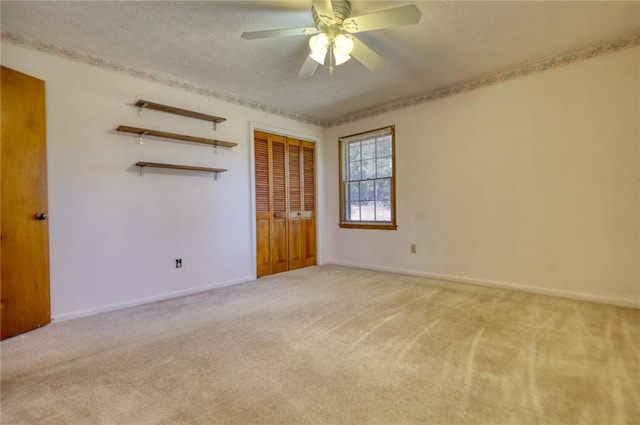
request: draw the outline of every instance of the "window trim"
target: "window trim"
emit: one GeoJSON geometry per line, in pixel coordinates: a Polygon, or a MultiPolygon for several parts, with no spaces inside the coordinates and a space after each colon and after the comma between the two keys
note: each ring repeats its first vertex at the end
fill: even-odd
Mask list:
{"type": "Polygon", "coordinates": [[[395,125],[391,125],[383,127],[340,137],[338,141],[338,152],[339,168],[338,172],[339,182],[339,201],[340,215],[339,228],[365,229],[388,230],[397,230],[396,211],[396,162],[395,139],[395,125]],[[345,184],[346,180],[345,171],[344,145],[347,139],[372,133],[379,132],[388,129],[391,131],[391,163],[392,167],[391,180],[391,218],[390,222],[356,221],[346,221],[345,192],[345,184]]]}

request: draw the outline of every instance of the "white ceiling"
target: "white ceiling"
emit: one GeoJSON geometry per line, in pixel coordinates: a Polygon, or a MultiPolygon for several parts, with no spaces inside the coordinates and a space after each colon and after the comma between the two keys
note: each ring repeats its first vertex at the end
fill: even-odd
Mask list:
{"type": "Polygon", "coordinates": [[[53,2],[1,1],[2,30],[136,67],[158,71],[219,92],[232,94],[323,121],[335,119],[350,113],[429,91],[541,58],[571,51],[640,30],[640,1],[620,2],[515,2],[352,1],[351,17],[408,4],[416,4],[423,14],[420,24],[362,33],[360,38],[390,63],[386,68],[374,75],[354,59],[342,65],[330,76],[326,67],[319,67],[312,78],[298,79],[297,74],[308,53],[307,37],[301,36],[247,41],[239,37],[243,31],[314,26],[310,9],[311,0],[292,1],[167,1],[53,2]]]}

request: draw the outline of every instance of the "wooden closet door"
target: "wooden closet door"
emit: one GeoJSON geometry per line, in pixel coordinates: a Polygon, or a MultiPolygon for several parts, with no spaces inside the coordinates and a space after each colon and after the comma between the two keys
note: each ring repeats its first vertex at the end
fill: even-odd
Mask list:
{"type": "Polygon", "coordinates": [[[289,212],[288,216],[289,268],[291,270],[304,267],[304,232],[302,224],[303,204],[302,164],[302,156],[301,141],[293,138],[288,138],[288,176],[289,212]]]}
{"type": "Polygon", "coordinates": [[[288,270],[287,212],[288,208],[286,186],[286,138],[257,131],[254,135],[254,140],[256,203],[256,242],[257,276],[259,277],[288,270]]]}
{"type": "Polygon", "coordinates": [[[273,273],[283,272],[288,270],[287,223],[287,210],[288,212],[286,177],[287,170],[286,161],[286,138],[281,136],[270,135],[270,144],[273,158],[271,172],[272,181],[271,186],[273,213],[271,247],[273,273]]]}
{"type": "Polygon", "coordinates": [[[301,142],[301,161],[302,165],[301,169],[302,181],[303,207],[301,227],[302,231],[303,251],[303,266],[311,266],[317,264],[316,241],[316,210],[315,187],[315,144],[308,142],[301,142]]]}
{"type": "Polygon", "coordinates": [[[256,255],[257,267],[257,276],[261,277],[272,273],[271,249],[271,234],[272,220],[270,186],[270,176],[269,143],[266,135],[256,132],[254,138],[255,176],[256,216],[256,237],[257,251],[256,255]]]}
{"type": "Polygon", "coordinates": [[[291,138],[255,131],[254,137],[256,218],[257,277],[317,264],[316,255],[315,147],[313,143],[291,138]]]}

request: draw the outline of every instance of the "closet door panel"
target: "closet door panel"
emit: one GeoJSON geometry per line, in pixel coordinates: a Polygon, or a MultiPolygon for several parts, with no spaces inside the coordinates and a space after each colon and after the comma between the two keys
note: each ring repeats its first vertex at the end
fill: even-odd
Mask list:
{"type": "Polygon", "coordinates": [[[303,267],[316,265],[317,262],[316,257],[316,238],[315,219],[303,219],[303,227],[304,249],[304,258],[303,267]]]}
{"type": "Polygon", "coordinates": [[[286,148],[286,138],[279,136],[271,136],[272,163],[271,172],[272,181],[271,188],[273,203],[273,221],[271,243],[272,263],[273,273],[285,271],[289,269],[288,264],[287,215],[288,207],[287,203],[286,148]]]}
{"type": "Polygon", "coordinates": [[[296,269],[304,266],[304,232],[302,226],[302,211],[303,205],[302,192],[301,151],[300,147],[301,143],[299,140],[288,138],[288,148],[289,206],[290,204],[288,226],[289,234],[289,265],[290,269],[296,269]]]}
{"type": "Polygon", "coordinates": [[[256,234],[256,247],[257,277],[268,275],[273,273],[271,255],[271,238],[272,216],[270,201],[270,187],[269,142],[266,134],[256,132],[254,142],[255,172],[256,234]]]}
{"type": "Polygon", "coordinates": [[[258,236],[257,251],[257,277],[265,276],[273,273],[270,244],[269,242],[271,237],[271,228],[270,219],[262,220],[258,219],[256,228],[258,236]]]}
{"type": "Polygon", "coordinates": [[[317,264],[316,243],[316,210],[315,187],[315,144],[308,142],[301,142],[301,149],[303,209],[302,216],[302,224],[303,232],[302,236],[303,246],[303,266],[309,266],[317,264]]]}

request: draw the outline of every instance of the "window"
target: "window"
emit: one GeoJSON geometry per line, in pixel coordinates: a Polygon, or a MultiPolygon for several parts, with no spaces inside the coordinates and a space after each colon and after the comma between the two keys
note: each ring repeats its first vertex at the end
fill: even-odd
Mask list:
{"type": "Polygon", "coordinates": [[[395,167],[394,163],[395,143],[395,126],[339,138],[340,178],[340,227],[394,230],[397,228],[395,213],[395,167]]]}

